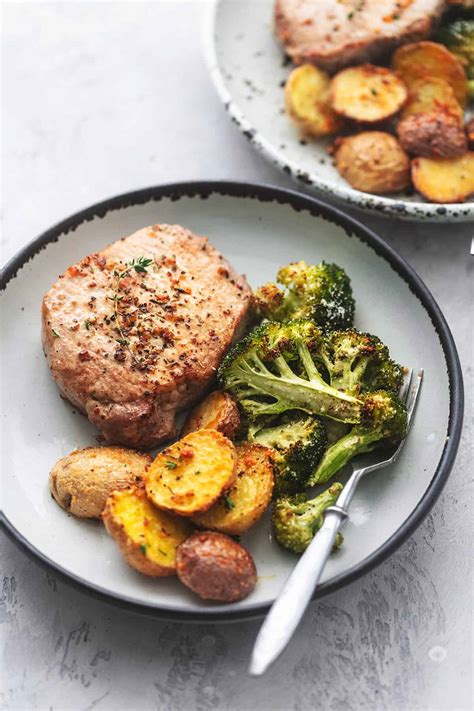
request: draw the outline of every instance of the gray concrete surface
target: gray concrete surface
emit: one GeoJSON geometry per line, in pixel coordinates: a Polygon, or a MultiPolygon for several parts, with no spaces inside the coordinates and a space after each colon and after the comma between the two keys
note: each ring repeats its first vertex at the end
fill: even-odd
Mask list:
{"type": "MultiPolygon", "coordinates": [[[[467,412],[462,447],[447,487],[432,512],[411,539],[374,572],[311,607],[284,657],[260,681],[247,678],[246,667],[258,623],[189,626],[145,619],[93,600],[47,573],[7,539],[2,540],[3,589],[1,595],[2,689],[0,698],[3,709],[54,711],[196,710],[341,711],[360,709],[396,711],[468,711],[472,706],[472,448],[472,412],[467,412]]],[[[49,225],[91,203],[126,190],[174,180],[225,178],[268,182],[292,187],[291,182],[263,162],[229,121],[209,81],[201,52],[201,23],[205,5],[199,2],[74,2],[50,3],[3,3],[3,170],[4,194],[2,262],[49,225]]],[[[472,391],[472,259],[468,255],[473,226],[425,226],[365,217],[364,221],[376,229],[413,265],[435,295],[450,324],[460,352],[468,391],[472,391]]]]}

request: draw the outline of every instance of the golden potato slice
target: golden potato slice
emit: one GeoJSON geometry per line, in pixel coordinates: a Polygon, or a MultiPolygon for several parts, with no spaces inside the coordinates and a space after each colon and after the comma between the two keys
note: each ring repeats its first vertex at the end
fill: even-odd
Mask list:
{"type": "Polygon", "coordinates": [[[272,450],[263,446],[245,443],[237,446],[237,476],[233,485],[208,511],[193,517],[193,521],[202,528],[214,530],[233,535],[239,535],[251,528],[262,515],[270,502],[274,484],[272,450]]]}
{"type": "Polygon", "coordinates": [[[305,134],[318,137],[335,133],[342,127],[342,123],[332,110],[329,104],[329,76],[322,70],[310,64],[305,64],[294,69],[289,76],[285,86],[285,100],[287,112],[305,134]]]}
{"type": "Polygon", "coordinates": [[[236,474],[236,451],[232,442],[216,430],[204,429],[191,433],[158,454],[146,473],[145,478],[147,495],[154,504],[164,510],[172,511],[183,516],[191,516],[209,509],[225,489],[229,488],[234,482],[236,474]]]}
{"type": "Polygon", "coordinates": [[[57,503],[68,512],[78,517],[91,518],[100,518],[108,496],[112,491],[128,487],[143,478],[147,467],[152,461],[150,455],[141,453],[122,447],[106,446],[108,447],[92,447],[74,451],[57,462],[50,473],[50,490],[57,503]]]}
{"type": "Polygon", "coordinates": [[[391,193],[400,191],[407,187],[410,181],[410,167],[408,157],[395,137],[387,133],[376,131],[367,131],[346,138],[340,139],[336,147],[335,158],[335,165],[339,172],[354,188],[363,192],[374,193],[391,193]]]}
{"type": "Polygon", "coordinates": [[[181,436],[185,436],[191,432],[203,429],[216,429],[230,439],[234,438],[240,426],[240,416],[237,404],[228,393],[224,393],[219,391],[215,391],[210,394],[195,408],[191,411],[186,420],[182,429],[181,436]]]}
{"type": "Polygon", "coordinates": [[[398,123],[397,134],[404,150],[416,156],[439,158],[450,158],[463,155],[468,149],[467,139],[464,127],[458,116],[443,110],[429,112],[415,113],[407,116],[398,123]]]}
{"type": "Polygon", "coordinates": [[[437,203],[453,203],[462,202],[474,193],[474,152],[467,152],[462,157],[447,159],[415,158],[412,162],[412,178],[415,188],[429,201],[437,203]]]}
{"type": "Polygon", "coordinates": [[[429,41],[421,41],[415,43],[407,44],[400,47],[395,51],[392,57],[392,66],[399,74],[408,87],[411,88],[413,81],[420,79],[430,82],[432,78],[443,79],[451,86],[458,102],[464,108],[467,102],[467,81],[463,66],[457,58],[445,46],[429,41]]]}
{"type": "Polygon", "coordinates": [[[374,123],[387,119],[396,114],[404,104],[408,95],[407,88],[401,79],[388,69],[368,64],[344,69],[334,76],[330,84],[330,103],[336,113],[345,117],[359,122],[374,123]]]}
{"type": "Polygon", "coordinates": [[[443,79],[431,77],[428,79],[413,79],[410,85],[408,99],[402,111],[401,116],[402,119],[411,114],[429,112],[435,112],[440,110],[448,112],[462,120],[464,113],[457,99],[451,86],[443,79]]]}
{"type": "Polygon", "coordinates": [[[158,509],[150,503],[143,487],[132,487],[125,490],[113,492],[107,500],[102,517],[107,530],[117,543],[128,564],[143,574],[154,577],[161,577],[176,574],[176,549],[192,532],[192,527],[186,519],[179,518],[158,509]]]}

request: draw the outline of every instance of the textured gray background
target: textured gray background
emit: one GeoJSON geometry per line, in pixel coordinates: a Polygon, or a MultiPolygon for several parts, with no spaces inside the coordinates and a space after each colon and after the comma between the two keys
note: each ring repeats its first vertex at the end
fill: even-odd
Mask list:
{"type": "MultiPolygon", "coordinates": [[[[461,450],[447,487],[426,521],[400,550],[371,574],[311,607],[284,657],[260,681],[246,677],[246,667],[258,623],[189,626],[155,621],[119,611],[63,584],[32,562],[8,540],[2,540],[3,582],[0,612],[3,663],[1,699],[4,709],[189,710],[345,710],[349,709],[467,711],[472,705],[471,519],[472,419],[468,412],[461,450]]],[[[292,187],[291,182],[264,163],[229,121],[207,77],[201,49],[201,26],[205,5],[199,2],[111,3],[3,3],[4,163],[3,262],[44,229],[72,212],[116,193],[166,181],[217,178],[263,181],[292,187]]],[[[468,255],[473,226],[422,226],[364,216],[417,270],[437,298],[453,330],[463,364],[467,390],[472,387],[471,329],[467,304],[472,302],[472,259],[468,255]]]]}

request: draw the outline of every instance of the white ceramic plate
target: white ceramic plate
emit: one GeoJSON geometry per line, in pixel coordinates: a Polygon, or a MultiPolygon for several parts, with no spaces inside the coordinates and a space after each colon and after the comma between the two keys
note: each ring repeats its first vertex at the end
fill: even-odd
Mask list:
{"type": "Polygon", "coordinates": [[[97,430],[60,397],[43,356],[40,339],[40,302],[45,291],[70,264],[141,227],[159,222],[179,223],[209,237],[239,271],[246,273],[252,286],[273,278],[278,267],[294,259],[333,260],[348,269],[357,301],[357,325],[375,333],[388,343],[396,360],[415,368],[424,367],[426,375],[414,428],[396,466],[364,481],[355,495],[342,549],[331,557],[324,574],[321,594],[347,583],[382,560],[409,535],[426,514],[446,480],[456,452],[462,420],[462,383],[456,351],[446,324],[434,300],[419,279],[392,249],[361,225],[313,199],[273,188],[231,183],[204,183],[160,187],[120,196],[83,211],[48,231],[27,247],[8,265],[4,273],[2,302],[4,329],[2,341],[3,407],[3,476],[4,520],[8,531],[42,561],[94,592],[139,610],[170,616],[216,619],[250,616],[263,612],[276,596],[296,559],[271,542],[269,520],[261,520],[243,541],[255,558],[260,579],[254,592],[244,601],[229,606],[201,602],[175,579],[150,580],[128,568],[100,523],[80,520],[66,514],[49,496],[48,473],[57,459],[76,448],[96,444],[97,430]]]}
{"type": "Polygon", "coordinates": [[[205,47],[210,71],[219,94],[232,118],[254,147],[273,163],[297,181],[320,192],[327,193],[345,203],[356,207],[402,218],[435,221],[468,221],[474,218],[474,202],[446,205],[431,204],[423,201],[417,196],[398,195],[389,197],[375,196],[355,190],[339,175],[326,151],[328,140],[320,139],[302,143],[300,135],[284,111],[284,83],[292,69],[273,33],[273,0],[217,0],[210,10],[205,37],[205,47]]]}

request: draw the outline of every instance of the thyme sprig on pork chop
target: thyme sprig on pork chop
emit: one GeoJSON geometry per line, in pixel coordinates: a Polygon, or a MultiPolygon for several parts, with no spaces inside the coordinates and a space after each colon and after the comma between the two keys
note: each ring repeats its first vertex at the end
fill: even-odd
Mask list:
{"type": "Polygon", "coordinates": [[[131,275],[133,269],[138,274],[147,273],[147,268],[153,264],[153,258],[147,258],[142,255],[129,261],[126,269],[122,271],[114,270],[113,274],[116,279],[113,298],[114,308],[114,316],[115,326],[120,338],[116,339],[119,344],[126,347],[134,362],[139,365],[144,361],[143,357],[139,358],[134,352],[130,346],[130,342],[123,330],[120,320],[120,312],[118,306],[119,303],[124,297],[119,295],[122,280],[131,275]]]}

